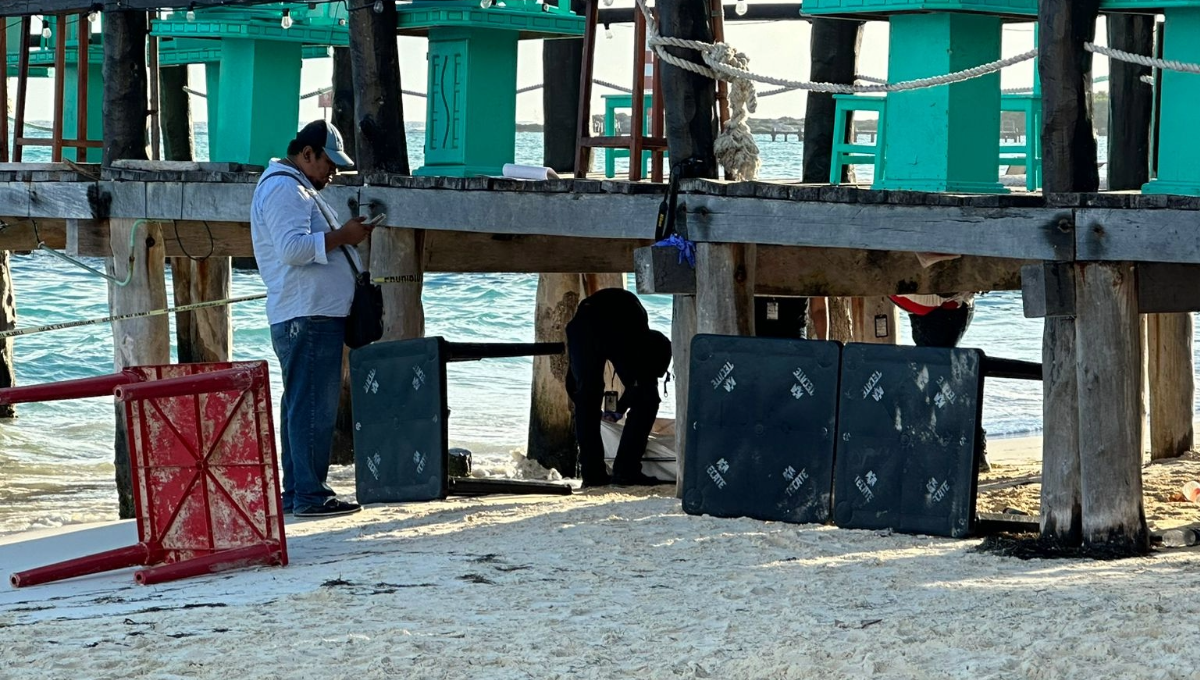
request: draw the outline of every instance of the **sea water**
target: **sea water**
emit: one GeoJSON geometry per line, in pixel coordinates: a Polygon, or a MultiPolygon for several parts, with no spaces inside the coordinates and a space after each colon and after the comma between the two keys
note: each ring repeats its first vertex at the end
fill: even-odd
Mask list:
{"type": "MultiPolygon", "coordinates": [[[[113,469],[114,412],[111,398],[19,405],[19,419],[0,423],[0,533],[115,518],[116,511],[113,469]]],[[[524,447],[528,425],[531,358],[512,358],[453,364],[448,369],[451,444],[473,450],[477,464],[502,468],[513,450],[524,447]]],[[[537,276],[524,274],[427,274],[423,293],[427,334],[457,341],[532,342],[537,276]]],[[[106,281],[43,252],[11,257],[19,328],[101,317],[108,313],[106,281]]],[[[28,385],[101,375],[112,371],[113,353],[110,325],[100,324],[15,338],[14,351],[18,384],[28,385]]],[[[1019,293],[1006,292],[983,295],[962,345],[981,348],[991,356],[1040,361],[1041,321],[1022,318],[1019,293]]],[[[1041,384],[1036,382],[988,380],[983,421],[990,438],[1035,433],[1041,423],[1041,384]]],[[[234,360],[266,360],[270,365],[276,422],[281,385],[278,364],[271,348],[263,300],[233,305],[234,360]]],[[[764,178],[798,178],[801,173],[802,144],[759,136],[764,178]]],[[[670,335],[670,296],[642,296],[652,327],[670,335]]],[[[520,133],[517,137],[516,163],[541,164],[542,144],[540,133],[520,133]]],[[[256,271],[234,271],[233,296],[245,296],[265,291],[256,271]]],[[[407,135],[413,169],[422,165],[422,130],[413,126],[407,135]]],[[[196,125],[197,158],[207,159],[207,134],[203,124],[196,125]]],[[[673,417],[674,383],[668,384],[660,415],[673,417]]],[[[907,321],[901,319],[901,342],[911,343],[907,321]]],[[[27,149],[27,161],[48,160],[34,157],[42,149],[27,149]]],[[[627,168],[627,160],[618,160],[618,175],[627,168]]],[[[657,215],[645,215],[648,228],[657,215]]],[[[174,321],[172,317],[172,351],[174,355],[174,321]]]]}

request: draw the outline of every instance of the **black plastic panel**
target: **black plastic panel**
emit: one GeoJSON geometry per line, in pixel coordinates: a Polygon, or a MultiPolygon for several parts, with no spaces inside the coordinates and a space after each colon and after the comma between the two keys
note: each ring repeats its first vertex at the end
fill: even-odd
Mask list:
{"type": "Polygon", "coordinates": [[[799,523],[826,522],[830,515],[840,347],[839,343],[735,336],[699,335],[694,338],[691,355],[683,508],[688,513],[730,517],[739,516],[799,523]]]}

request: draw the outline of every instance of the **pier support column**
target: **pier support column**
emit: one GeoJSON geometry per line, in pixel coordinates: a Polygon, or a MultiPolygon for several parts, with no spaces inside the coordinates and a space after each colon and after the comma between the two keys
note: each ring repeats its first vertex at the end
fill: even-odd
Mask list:
{"type": "Polygon", "coordinates": [[[223,39],[219,88],[219,100],[227,105],[218,107],[215,129],[209,137],[222,139],[218,156],[210,149],[210,160],[267,165],[272,157],[278,157],[295,136],[299,126],[299,111],[295,101],[299,95],[303,45],[299,43],[259,40],[223,39]]]}
{"type": "Polygon", "coordinates": [[[1193,422],[1194,414],[1194,323],[1191,313],[1148,314],[1147,351],[1149,355],[1149,392],[1151,460],[1176,457],[1190,450],[1194,442],[1193,422]]]}
{"type": "MultiPolygon", "coordinates": [[[[108,274],[122,280],[129,276],[128,285],[119,286],[109,282],[110,314],[117,315],[144,312],[166,308],[165,259],[165,245],[159,223],[122,219],[109,222],[110,238],[113,258],[107,260],[106,266],[108,274]],[[130,249],[131,236],[136,231],[132,253],[130,249]]],[[[112,322],[115,370],[119,371],[129,366],[170,364],[169,322],[166,315],[112,322]]],[[[134,512],[126,433],[120,407],[118,405],[116,468],[120,514],[121,518],[133,518],[134,512]]]]}
{"type": "Polygon", "coordinates": [[[899,338],[898,329],[899,317],[899,308],[886,297],[857,297],[852,299],[851,307],[853,323],[852,335],[854,342],[880,344],[898,344],[899,338]]]}
{"type": "Polygon", "coordinates": [[[672,363],[674,370],[675,408],[676,417],[675,444],[677,468],[676,496],[682,499],[684,491],[683,487],[687,433],[689,428],[686,416],[690,381],[690,356],[691,342],[697,331],[696,298],[692,296],[675,295],[673,299],[671,340],[672,344],[672,363]]]}
{"type": "MultiPolygon", "coordinates": [[[[527,456],[544,467],[556,469],[565,477],[576,476],[578,454],[572,415],[572,403],[564,385],[569,368],[569,356],[565,353],[560,355],[537,356],[533,358],[533,376],[527,450],[527,456]]],[[[565,327],[573,317],[584,294],[581,275],[576,274],[540,274],[536,295],[535,328],[535,342],[566,342],[565,327]]]]}
{"type": "Polygon", "coordinates": [[[1123,263],[1088,263],[1076,267],[1076,342],[1083,542],[1088,548],[1121,554],[1141,554],[1149,551],[1149,533],[1145,519],[1142,494],[1141,341],[1135,266],[1123,263]]]}
{"type": "MultiPolygon", "coordinates": [[[[0,250],[0,331],[7,331],[15,329],[16,323],[15,294],[11,275],[10,252],[0,250]]],[[[0,341],[0,389],[11,387],[15,385],[15,376],[12,338],[6,338],[0,341]]],[[[0,405],[0,419],[15,417],[15,407],[11,405],[0,405]]]]}
{"type": "MultiPolygon", "coordinates": [[[[1001,93],[999,72],[946,86],[888,94],[884,136],[885,178],[875,178],[873,188],[938,192],[1003,193],[1007,191],[998,183],[998,166],[1001,93]]],[[[1001,17],[981,14],[936,12],[921,14],[901,14],[890,16],[889,81],[896,82],[947,74],[1001,58],[1001,17]]]]}
{"type": "Polygon", "coordinates": [[[1046,317],[1043,338],[1043,443],[1040,529],[1042,536],[1070,546],[1080,545],[1082,536],[1082,506],[1080,487],[1079,418],[1075,341],[1075,319],[1071,317],[1046,317]]]}
{"type": "MultiPolygon", "coordinates": [[[[231,360],[233,341],[232,336],[231,311],[229,306],[219,306],[176,314],[178,362],[182,363],[225,362],[231,360]]],[[[181,305],[230,298],[232,278],[230,257],[217,257],[196,261],[182,257],[171,258],[173,286],[175,305],[181,305]]]]}

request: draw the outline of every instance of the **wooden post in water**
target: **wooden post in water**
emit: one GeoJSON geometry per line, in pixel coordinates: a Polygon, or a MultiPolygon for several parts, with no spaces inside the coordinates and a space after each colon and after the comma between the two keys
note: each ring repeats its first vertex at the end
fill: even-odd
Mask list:
{"type": "MultiPolygon", "coordinates": [[[[810,81],[853,84],[861,42],[863,22],[850,20],[812,18],[811,23],[810,48],[810,81]]],[[[803,137],[803,182],[813,184],[825,184],[829,181],[833,140],[835,103],[832,94],[811,92],[807,99],[803,137]]],[[[854,340],[852,303],[850,298],[822,298],[818,304],[809,304],[810,313],[815,313],[825,320],[825,324],[812,324],[814,331],[824,325],[826,338],[847,342],[854,340]]],[[[853,172],[848,165],[843,171],[842,182],[849,181],[853,172]]]]}
{"type": "MultiPolygon", "coordinates": [[[[717,178],[718,170],[714,152],[716,91],[715,83],[707,78],[659,61],[666,122],[666,133],[673,174],[683,177],[717,178]]],[[[689,351],[692,338],[699,331],[698,319],[701,302],[698,296],[675,296],[673,303],[672,340],[675,374],[676,404],[676,453],[678,464],[677,495],[681,497],[686,447],[687,399],[689,380],[689,351]]],[[[664,36],[712,42],[713,36],[707,0],[657,0],[660,33],[664,36]]],[[[676,56],[698,62],[701,58],[694,51],[670,47],[667,51],[676,56]]],[[[753,326],[753,279],[750,281],[748,303],[743,298],[743,308],[753,326]]],[[[704,277],[711,291],[714,278],[703,276],[697,262],[697,293],[704,277]]],[[[705,267],[712,266],[711,249],[705,245],[705,267]]],[[[740,255],[745,258],[744,248],[740,255]]]]}
{"type": "Polygon", "coordinates": [[[351,54],[348,47],[333,47],[332,123],[343,135],[346,153],[353,159],[357,159],[357,137],[355,133],[355,95],[351,54]]]}
{"type": "MultiPolygon", "coordinates": [[[[7,331],[15,329],[16,323],[15,294],[11,275],[10,258],[10,252],[0,250],[0,331],[7,331]]],[[[13,338],[0,339],[0,389],[15,386],[15,376],[13,358],[13,338]]],[[[0,419],[16,417],[15,407],[11,405],[0,405],[0,419]]]]}
{"type": "Polygon", "coordinates": [[[1125,263],[1091,263],[1079,266],[1076,281],[1076,345],[1080,427],[1079,431],[1082,525],[1083,543],[1090,548],[1122,554],[1139,554],[1149,551],[1149,532],[1145,520],[1142,495],[1141,338],[1135,267],[1125,263]]]}
{"type": "MultiPolygon", "coordinates": [[[[576,140],[580,99],[580,81],[583,64],[583,38],[567,38],[543,41],[543,77],[544,143],[543,164],[561,174],[575,172],[576,140]]],[[[571,0],[571,11],[583,16],[587,8],[586,0],[571,0]]],[[[585,168],[580,170],[581,175],[585,173],[585,168]]]]}
{"type": "MultiPolygon", "coordinates": [[[[565,353],[560,355],[539,356],[533,357],[533,375],[527,449],[527,456],[544,467],[556,469],[565,477],[575,477],[578,455],[576,438],[574,434],[571,402],[564,386],[569,368],[569,356],[565,353]]],[[[538,281],[535,317],[535,342],[566,342],[565,327],[572,318],[583,296],[582,277],[577,274],[541,274],[538,281]]],[[[570,134],[574,138],[574,127],[570,134]]]]}
{"type": "MultiPolygon", "coordinates": [[[[1189,450],[1193,442],[1194,381],[1193,316],[1189,313],[1147,315],[1147,340],[1144,350],[1148,353],[1151,459],[1175,457],[1189,450]]],[[[1110,109],[1108,178],[1110,190],[1138,189],[1150,180],[1150,140],[1153,121],[1154,89],[1139,79],[1152,74],[1150,68],[1114,60],[1110,64],[1110,109]]],[[[1109,46],[1135,54],[1154,55],[1155,20],[1152,15],[1114,14],[1107,17],[1109,46]]]]}
{"type": "MultiPolygon", "coordinates": [[[[231,307],[221,306],[176,314],[176,334],[179,363],[228,362],[232,356],[231,307]]],[[[184,90],[188,83],[187,66],[171,66],[159,69],[162,137],[164,158],[169,161],[193,161],[193,138],[189,97],[184,90]]],[[[228,298],[231,294],[232,270],[230,257],[208,257],[203,250],[189,257],[171,257],[170,261],[175,306],[228,298]]]]}
{"type": "Polygon", "coordinates": [[[1193,420],[1194,416],[1194,321],[1191,313],[1147,314],[1147,350],[1149,354],[1149,391],[1151,459],[1155,460],[1176,457],[1190,450],[1194,442],[1193,420]]]}
{"type": "MultiPolygon", "coordinates": [[[[148,18],[145,12],[123,10],[106,12],[103,21],[104,132],[103,162],[106,167],[121,159],[146,160],[147,93],[146,56],[148,18]]],[[[111,220],[110,237],[113,256],[106,265],[109,274],[123,280],[128,273],[133,272],[126,286],[109,285],[110,310],[114,315],[160,309],[166,306],[165,274],[165,250],[161,230],[156,222],[138,226],[131,252],[130,241],[136,223],[132,220],[111,220]]],[[[132,365],[169,363],[169,322],[165,315],[112,323],[116,370],[132,365]]],[[[117,407],[115,460],[120,518],[134,517],[127,436],[121,410],[117,407]]]]}

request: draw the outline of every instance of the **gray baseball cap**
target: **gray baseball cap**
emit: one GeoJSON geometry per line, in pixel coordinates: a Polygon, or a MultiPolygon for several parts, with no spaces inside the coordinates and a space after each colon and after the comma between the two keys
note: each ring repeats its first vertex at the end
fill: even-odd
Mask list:
{"type": "Polygon", "coordinates": [[[322,148],[338,168],[349,168],[354,166],[354,162],[345,152],[343,139],[336,127],[324,120],[317,120],[308,124],[297,133],[296,141],[303,146],[311,146],[315,148],[322,148]]]}

